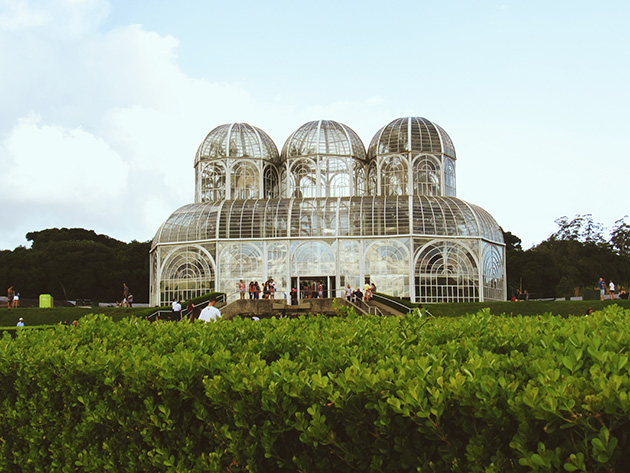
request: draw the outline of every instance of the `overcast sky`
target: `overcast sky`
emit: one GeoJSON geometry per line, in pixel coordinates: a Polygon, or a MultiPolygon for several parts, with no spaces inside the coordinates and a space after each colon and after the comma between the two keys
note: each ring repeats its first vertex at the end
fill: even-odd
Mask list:
{"type": "Polygon", "coordinates": [[[525,249],[547,238],[557,228],[554,219],[590,213],[608,228],[627,213],[630,145],[629,92],[630,3],[626,1],[361,1],[268,1],[0,0],[0,201],[3,213],[0,225],[0,250],[26,245],[25,233],[53,227],[84,227],[124,241],[152,239],[160,224],[178,207],[194,201],[194,154],[208,132],[223,123],[246,122],[265,130],[280,149],[291,132],[310,120],[329,119],[345,123],[357,132],[367,147],[376,130],[400,116],[422,116],[442,126],[450,134],[457,152],[457,197],[489,210],[503,228],[522,238],[525,249]]]}

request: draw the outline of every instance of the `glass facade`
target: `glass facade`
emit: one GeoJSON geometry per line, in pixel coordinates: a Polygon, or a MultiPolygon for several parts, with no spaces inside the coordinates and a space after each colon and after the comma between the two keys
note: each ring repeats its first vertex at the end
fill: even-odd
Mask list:
{"type": "Polygon", "coordinates": [[[501,228],[487,211],[455,197],[455,149],[445,130],[423,118],[410,117],[395,120],[376,133],[367,152],[356,133],[341,123],[325,120],[306,123],[289,136],[279,154],[273,141],[261,130],[248,124],[221,125],[210,132],[199,148],[195,159],[196,184],[195,203],[178,208],[158,229],[151,250],[151,302],[157,305],[169,302],[175,297],[188,298],[214,290],[226,292],[230,300],[236,298],[239,280],[261,282],[274,278],[280,299],[302,280],[324,281],[326,296],[342,296],[344,286],[361,287],[367,280],[376,284],[378,291],[420,302],[505,300],[505,254],[501,228]]]}

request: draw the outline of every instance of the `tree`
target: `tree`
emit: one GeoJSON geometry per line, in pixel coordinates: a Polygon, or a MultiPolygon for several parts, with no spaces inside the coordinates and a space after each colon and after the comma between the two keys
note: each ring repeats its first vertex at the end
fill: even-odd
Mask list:
{"type": "Polygon", "coordinates": [[[30,250],[20,246],[13,251],[0,251],[0,283],[7,287],[14,285],[24,298],[34,298],[43,293],[51,294],[55,299],[72,300],[79,298],[113,302],[122,300],[122,286],[124,282],[132,289],[135,302],[148,302],[149,270],[149,256],[150,242],[142,242],[133,241],[128,244],[90,230],[78,228],[55,228],[27,233],[27,239],[33,242],[30,250]]]}
{"type": "Polygon", "coordinates": [[[629,217],[627,215],[616,221],[611,233],[611,242],[616,251],[623,256],[630,256],[630,224],[625,220],[629,217]]]}
{"type": "Polygon", "coordinates": [[[578,215],[570,222],[565,215],[554,221],[560,228],[549,238],[554,240],[577,241],[585,243],[605,243],[606,241],[603,235],[603,224],[594,222],[591,214],[578,215]]]}
{"type": "Polygon", "coordinates": [[[578,289],[594,287],[600,277],[614,280],[618,286],[626,285],[630,279],[630,227],[624,219],[618,220],[609,241],[604,236],[604,228],[602,224],[594,222],[590,214],[576,216],[571,220],[564,216],[556,220],[559,229],[546,240],[526,251],[517,251],[518,238],[508,232],[504,232],[506,245],[508,288],[512,291],[520,287],[540,297],[554,297],[571,295],[578,289]]]}

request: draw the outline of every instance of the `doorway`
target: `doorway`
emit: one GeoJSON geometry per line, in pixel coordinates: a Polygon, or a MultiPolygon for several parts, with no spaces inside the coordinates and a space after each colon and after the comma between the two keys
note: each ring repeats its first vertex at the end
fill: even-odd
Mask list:
{"type": "Polygon", "coordinates": [[[297,288],[300,299],[319,298],[319,292],[318,287],[321,283],[321,292],[323,298],[331,298],[335,297],[336,285],[336,276],[295,276],[291,278],[291,287],[297,288]]]}

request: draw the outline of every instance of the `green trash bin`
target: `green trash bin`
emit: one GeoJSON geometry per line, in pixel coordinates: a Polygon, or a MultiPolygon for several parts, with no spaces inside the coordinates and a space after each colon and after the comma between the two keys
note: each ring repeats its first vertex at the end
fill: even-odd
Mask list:
{"type": "Polygon", "coordinates": [[[42,308],[52,308],[53,306],[53,297],[49,294],[40,294],[39,299],[39,307],[42,308]]]}

